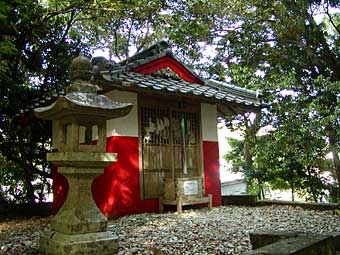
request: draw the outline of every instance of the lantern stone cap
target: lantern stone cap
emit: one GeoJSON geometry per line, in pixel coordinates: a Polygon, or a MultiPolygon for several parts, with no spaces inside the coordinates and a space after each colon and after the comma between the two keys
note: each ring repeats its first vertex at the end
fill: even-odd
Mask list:
{"type": "Polygon", "coordinates": [[[51,120],[56,119],[60,119],[70,115],[79,115],[79,117],[92,115],[93,118],[110,119],[114,118],[118,118],[127,115],[131,111],[132,107],[132,103],[122,103],[113,101],[103,95],[99,95],[92,93],[73,92],[60,97],[56,101],[48,106],[34,109],[35,115],[39,118],[51,120]]]}
{"type": "Polygon", "coordinates": [[[34,113],[36,117],[49,120],[60,119],[71,115],[79,119],[98,119],[105,120],[122,117],[128,114],[131,110],[133,104],[125,103],[115,102],[104,95],[98,95],[96,86],[90,83],[91,78],[93,74],[92,69],[92,65],[90,59],[81,55],[74,59],[73,60],[70,66],[70,73],[72,81],[70,85],[66,89],[66,96],[60,96],[53,104],[43,107],[35,108],[34,113]]]}

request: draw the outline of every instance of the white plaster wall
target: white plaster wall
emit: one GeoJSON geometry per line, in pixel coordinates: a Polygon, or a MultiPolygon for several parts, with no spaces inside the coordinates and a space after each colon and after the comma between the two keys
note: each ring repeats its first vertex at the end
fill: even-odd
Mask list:
{"type": "Polygon", "coordinates": [[[202,132],[202,137],[203,141],[213,141],[218,142],[217,125],[217,110],[216,105],[212,104],[201,103],[201,112],[202,132]]]}
{"type": "Polygon", "coordinates": [[[105,95],[114,101],[128,103],[132,103],[133,107],[129,114],[121,118],[112,119],[107,121],[107,137],[114,136],[125,136],[138,137],[138,103],[137,94],[133,92],[128,92],[116,90],[112,90],[105,95]]]}

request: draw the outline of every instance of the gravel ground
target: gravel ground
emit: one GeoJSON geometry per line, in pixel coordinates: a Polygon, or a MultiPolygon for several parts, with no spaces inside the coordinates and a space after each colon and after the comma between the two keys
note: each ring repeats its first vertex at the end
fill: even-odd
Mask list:
{"type": "MultiPolygon", "coordinates": [[[[188,210],[181,214],[174,213],[160,214],[147,214],[133,215],[109,221],[109,229],[119,236],[119,255],[128,254],[152,254],[156,255],[173,254],[195,254],[199,255],[210,254],[241,254],[251,249],[248,232],[257,231],[294,231],[316,233],[340,232],[340,218],[331,211],[311,211],[285,206],[249,207],[228,206],[224,207],[214,208],[210,211],[206,209],[198,210],[188,210]]],[[[0,222],[0,254],[38,254],[38,241],[41,233],[48,228],[51,217],[47,218],[34,218],[27,220],[13,220],[0,222]]]]}

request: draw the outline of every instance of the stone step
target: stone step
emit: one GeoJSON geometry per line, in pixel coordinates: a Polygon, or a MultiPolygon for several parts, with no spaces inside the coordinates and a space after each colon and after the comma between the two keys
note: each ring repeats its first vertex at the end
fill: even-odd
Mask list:
{"type": "Polygon", "coordinates": [[[264,233],[251,233],[250,236],[251,242],[254,250],[246,254],[249,255],[257,255],[261,254],[272,255],[288,255],[292,254],[297,255],[326,255],[335,254],[340,251],[340,233],[319,234],[301,233],[293,233],[268,232],[264,233]]]}

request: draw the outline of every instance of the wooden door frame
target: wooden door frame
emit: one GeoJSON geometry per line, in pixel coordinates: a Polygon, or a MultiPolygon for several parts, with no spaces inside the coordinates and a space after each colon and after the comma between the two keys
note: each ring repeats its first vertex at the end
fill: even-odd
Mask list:
{"type": "MultiPolygon", "coordinates": [[[[161,108],[169,110],[169,117],[171,118],[173,111],[184,111],[179,107],[179,103],[181,100],[185,102],[184,112],[195,112],[197,115],[197,119],[199,127],[198,137],[199,141],[197,143],[197,158],[198,176],[204,177],[204,171],[203,156],[202,131],[201,108],[201,101],[193,101],[176,97],[174,98],[164,97],[142,94],[138,94],[137,103],[138,101],[138,125],[139,159],[139,166],[140,188],[140,200],[150,199],[145,197],[144,190],[144,178],[143,149],[141,117],[141,111],[142,107],[153,108],[161,108]]],[[[171,153],[172,160],[171,167],[170,171],[173,179],[175,177],[174,154],[175,153],[171,153]]],[[[173,142],[172,131],[169,139],[171,147],[173,149],[173,142]]]]}

